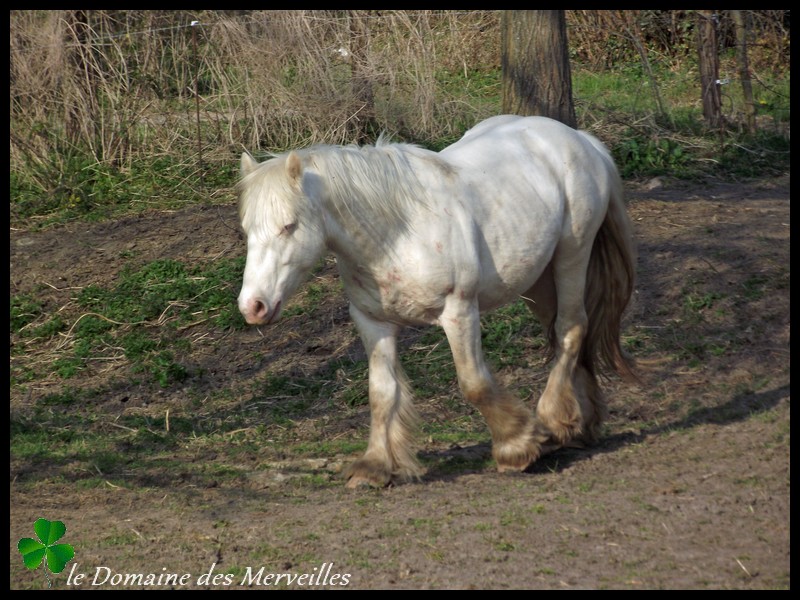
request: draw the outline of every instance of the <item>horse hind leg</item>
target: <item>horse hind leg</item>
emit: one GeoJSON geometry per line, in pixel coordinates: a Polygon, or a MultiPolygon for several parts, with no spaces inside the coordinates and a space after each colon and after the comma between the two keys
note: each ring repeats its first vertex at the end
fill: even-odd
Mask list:
{"type": "MultiPolygon", "coordinates": [[[[555,364],[548,378],[547,386],[537,405],[537,417],[549,432],[551,438],[545,448],[548,452],[562,446],[578,446],[595,441],[607,412],[605,401],[590,364],[586,360],[582,347],[586,333],[586,314],[583,304],[584,284],[562,284],[559,296],[556,285],[554,265],[552,261],[536,283],[523,296],[526,303],[540,321],[548,336],[548,342],[555,355],[555,364]]],[[[562,265],[558,270],[562,281],[581,282],[585,279],[579,274],[586,271],[580,261],[569,268],[562,265]]]]}

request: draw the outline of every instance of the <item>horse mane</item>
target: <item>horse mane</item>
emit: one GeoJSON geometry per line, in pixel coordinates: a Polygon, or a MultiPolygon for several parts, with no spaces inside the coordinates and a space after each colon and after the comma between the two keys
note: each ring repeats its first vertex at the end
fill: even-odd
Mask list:
{"type": "MultiPolygon", "coordinates": [[[[432,170],[438,178],[453,176],[454,168],[437,154],[411,144],[389,142],[382,135],[374,145],[329,145],[321,144],[295,151],[302,160],[306,186],[323,185],[325,195],[346,226],[358,227],[367,232],[375,228],[370,224],[381,223],[381,234],[375,231],[376,236],[386,234],[387,225],[394,231],[408,227],[415,210],[428,207],[429,185],[421,178],[423,173],[429,178],[432,170]]],[[[245,227],[267,212],[290,223],[308,203],[290,201],[297,195],[285,173],[285,162],[289,153],[275,155],[241,180],[237,186],[239,191],[255,189],[259,193],[241,194],[240,216],[245,227]]]]}

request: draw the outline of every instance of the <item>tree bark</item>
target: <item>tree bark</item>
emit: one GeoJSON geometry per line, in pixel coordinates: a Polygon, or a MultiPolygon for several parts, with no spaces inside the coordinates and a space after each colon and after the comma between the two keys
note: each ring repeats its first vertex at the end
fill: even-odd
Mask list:
{"type": "Polygon", "coordinates": [[[504,113],[510,114],[546,116],[560,121],[574,128],[577,124],[572,96],[570,64],[568,50],[565,14],[563,10],[531,10],[527,11],[503,10],[501,32],[501,51],[503,100],[502,107],[504,113]]]}
{"type": "Polygon", "coordinates": [[[721,96],[718,82],[719,78],[719,62],[717,48],[717,37],[716,32],[718,16],[712,11],[700,10],[697,14],[697,43],[701,84],[701,95],[704,119],[710,129],[720,129],[723,125],[723,121],[721,109],[721,96]]]}
{"type": "Polygon", "coordinates": [[[751,133],[756,130],[755,109],[748,61],[747,48],[747,26],[741,10],[731,10],[730,13],[735,25],[737,42],[736,47],[737,65],[742,86],[745,109],[745,123],[748,131],[751,133]]]}

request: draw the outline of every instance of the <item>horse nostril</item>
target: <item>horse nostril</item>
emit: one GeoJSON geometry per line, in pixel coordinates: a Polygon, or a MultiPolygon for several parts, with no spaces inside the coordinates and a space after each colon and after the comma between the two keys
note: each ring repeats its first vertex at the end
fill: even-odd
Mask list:
{"type": "Polygon", "coordinates": [[[257,299],[253,301],[252,310],[253,313],[256,317],[261,318],[265,317],[267,313],[267,307],[265,303],[257,299]]]}

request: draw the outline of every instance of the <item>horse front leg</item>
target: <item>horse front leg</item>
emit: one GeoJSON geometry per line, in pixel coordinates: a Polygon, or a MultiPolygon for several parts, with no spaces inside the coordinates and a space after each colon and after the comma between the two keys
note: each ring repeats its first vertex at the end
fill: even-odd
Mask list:
{"type": "Polygon", "coordinates": [[[398,359],[397,350],[397,333],[399,328],[393,324],[376,321],[351,304],[350,313],[363,341],[369,359],[369,402],[371,417],[369,442],[365,454],[351,465],[345,473],[348,487],[353,488],[363,485],[383,487],[397,480],[406,481],[420,477],[422,469],[416,458],[412,443],[417,419],[409,384],[398,359]]]}
{"type": "Polygon", "coordinates": [[[492,436],[492,453],[499,471],[521,471],[538,459],[542,452],[542,446],[549,438],[549,433],[538,425],[531,410],[526,407],[522,401],[496,383],[485,361],[481,345],[480,316],[476,301],[457,299],[454,295],[449,297],[440,321],[446,333],[453,355],[460,387],[467,400],[476,406],[486,421],[492,436]]]}

